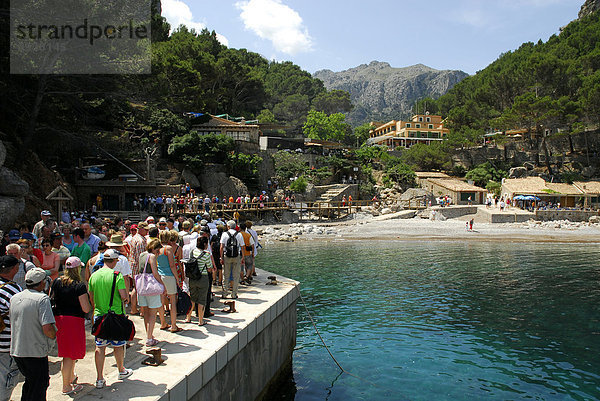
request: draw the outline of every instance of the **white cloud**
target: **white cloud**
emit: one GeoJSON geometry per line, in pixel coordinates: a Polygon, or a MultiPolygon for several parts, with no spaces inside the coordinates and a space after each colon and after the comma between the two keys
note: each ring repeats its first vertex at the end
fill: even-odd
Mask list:
{"type": "Polygon", "coordinates": [[[302,19],[298,13],[287,5],[282,4],[281,0],[247,0],[236,3],[236,6],[241,12],[240,16],[246,29],[252,31],[261,38],[270,40],[277,51],[291,55],[312,50],[312,40],[303,24],[302,19]]]}
{"type": "MultiPolygon", "coordinates": [[[[172,30],[177,28],[181,25],[184,25],[190,29],[195,29],[198,33],[208,26],[203,22],[197,21],[195,20],[191,10],[187,4],[180,0],[162,0],[162,14],[167,20],[171,26],[172,30]]],[[[216,34],[217,38],[221,44],[228,46],[229,43],[226,37],[218,33],[216,34]]]]}

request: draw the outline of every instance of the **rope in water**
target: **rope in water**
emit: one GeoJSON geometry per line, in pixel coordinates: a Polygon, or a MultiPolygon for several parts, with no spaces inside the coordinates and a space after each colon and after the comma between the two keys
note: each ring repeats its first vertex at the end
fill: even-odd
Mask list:
{"type": "Polygon", "coordinates": [[[360,380],[370,384],[375,387],[380,387],[369,380],[356,375],[344,369],[335,357],[325,342],[319,331],[313,318],[301,293],[300,289],[296,283],[284,283],[287,284],[293,284],[296,289],[297,290],[303,306],[308,316],[315,331],[323,345],[326,350],[336,365],[337,365],[341,372],[347,374],[360,380]]]}

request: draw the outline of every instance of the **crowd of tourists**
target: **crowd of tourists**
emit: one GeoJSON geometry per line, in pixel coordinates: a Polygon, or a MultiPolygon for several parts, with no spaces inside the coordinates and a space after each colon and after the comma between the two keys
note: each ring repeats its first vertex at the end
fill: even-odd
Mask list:
{"type": "MultiPolygon", "coordinates": [[[[177,333],[184,330],[182,322],[205,326],[214,314],[210,309],[215,289],[220,289],[222,298],[237,299],[240,285],[251,285],[256,274],[254,260],[260,244],[250,221],[225,221],[220,213],[213,219],[207,211],[193,219],[173,215],[136,222],[117,218],[110,220],[75,218],[66,223],[63,215],[58,223],[49,211],[41,211],[41,218],[30,231],[27,224],[9,231],[0,245],[0,401],[9,400],[20,374],[25,378],[21,400],[45,400],[49,381],[48,357],[55,345],[62,360],[62,394],[73,394],[83,389],[75,372],[76,363],[86,356],[86,328],[95,330],[101,320],[111,312],[117,315],[140,315],[144,322],[146,347],[156,347],[159,341],[153,336],[158,315],[159,329],[177,333]],[[178,308],[182,318],[178,320],[178,308]]],[[[123,365],[127,340],[117,340],[95,336],[96,388],[105,388],[104,367],[106,346],[112,347],[120,381],[126,379],[134,372],[123,365]]],[[[223,312],[234,312],[236,308],[229,306],[223,312]]]]}

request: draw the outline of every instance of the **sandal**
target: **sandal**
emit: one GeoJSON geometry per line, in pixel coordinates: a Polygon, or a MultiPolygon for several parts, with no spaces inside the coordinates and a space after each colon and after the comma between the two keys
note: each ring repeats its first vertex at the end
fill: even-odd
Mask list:
{"type": "Polygon", "coordinates": [[[168,325],[164,327],[160,327],[160,331],[161,330],[165,331],[170,329],[171,327],[172,326],[168,325]]]}
{"type": "Polygon", "coordinates": [[[74,378],[71,382],[72,386],[73,385],[77,384],[78,379],[78,375],[76,374],[75,373],[74,378]]]}
{"type": "Polygon", "coordinates": [[[155,346],[160,342],[156,339],[152,338],[152,339],[146,341],[146,345],[147,347],[151,347],[155,346]]]}
{"type": "Polygon", "coordinates": [[[180,333],[178,332],[184,331],[184,329],[180,327],[179,327],[175,330],[170,330],[171,333],[180,333]]]}
{"type": "Polygon", "coordinates": [[[83,390],[83,386],[79,384],[75,384],[71,389],[71,390],[65,392],[64,390],[62,393],[64,395],[69,395],[79,391],[83,390]]]}
{"type": "Polygon", "coordinates": [[[203,322],[198,324],[198,326],[204,326],[208,324],[208,322],[207,321],[203,321],[203,322]]]}

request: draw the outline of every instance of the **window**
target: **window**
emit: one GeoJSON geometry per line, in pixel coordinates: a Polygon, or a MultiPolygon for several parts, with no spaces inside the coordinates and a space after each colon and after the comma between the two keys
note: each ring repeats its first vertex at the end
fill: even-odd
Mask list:
{"type": "Polygon", "coordinates": [[[421,128],[421,124],[417,124],[416,123],[415,128],[421,128]]]}
{"type": "Polygon", "coordinates": [[[433,124],[429,124],[428,127],[429,129],[433,129],[433,124]]]}
{"type": "Polygon", "coordinates": [[[410,123],[406,123],[406,128],[411,128],[411,124],[410,123]]]}
{"type": "Polygon", "coordinates": [[[419,122],[422,122],[423,121],[423,117],[419,117],[419,122]]]}
{"type": "Polygon", "coordinates": [[[431,121],[430,117],[426,117],[426,121],[429,122],[431,121]]]}

